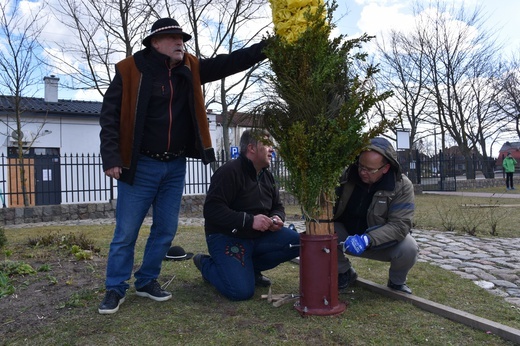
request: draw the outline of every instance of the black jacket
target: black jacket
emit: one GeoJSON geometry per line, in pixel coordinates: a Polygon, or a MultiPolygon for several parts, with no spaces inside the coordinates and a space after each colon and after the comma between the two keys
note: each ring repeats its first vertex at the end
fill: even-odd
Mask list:
{"type": "Polygon", "coordinates": [[[205,229],[206,234],[221,233],[231,236],[242,238],[256,238],[265,233],[252,229],[254,215],[263,214],[269,216],[277,215],[285,221],[285,210],[280,200],[279,191],[272,174],[268,169],[264,169],[258,176],[252,162],[244,156],[240,155],[237,159],[228,162],[217,170],[212,177],[211,184],[206,196],[204,207],[205,229]]]}
{"type": "Polygon", "coordinates": [[[185,64],[173,69],[172,74],[169,68],[169,58],[148,47],[117,64],[115,76],[105,94],[100,116],[101,132],[101,152],[104,170],[114,167],[123,167],[123,173],[120,180],[132,184],[139,154],[142,149],[154,151],[183,151],[186,157],[201,158],[204,163],[213,162],[215,158],[209,134],[202,96],[200,84],[215,81],[247,69],[267,57],[261,52],[267,42],[263,41],[249,47],[208,59],[199,60],[190,55],[192,64],[185,64]],[[168,124],[153,118],[160,114],[170,114],[175,114],[170,145],[165,144],[166,133],[160,131],[168,131],[168,124]],[[170,90],[162,89],[169,84],[173,84],[173,91],[184,95],[185,103],[172,103],[161,100],[162,93],[169,94],[170,90]],[[124,80],[131,80],[130,88],[134,97],[125,99],[124,92],[130,87],[124,80]],[[135,73],[126,70],[137,69],[138,76],[134,77],[135,73]],[[196,111],[197,107],[203,111],[203,116],[196,111]],[[200,128],[204,121],[206,125],[203,132],[200,128]],[[126,71],[119,71],[123,66],[126,71]],[[123,112],[123,108],[130,111],[123,112]]]}

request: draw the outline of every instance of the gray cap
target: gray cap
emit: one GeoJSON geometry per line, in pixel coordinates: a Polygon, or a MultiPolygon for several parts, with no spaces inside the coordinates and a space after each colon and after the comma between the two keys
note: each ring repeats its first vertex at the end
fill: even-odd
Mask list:
{"type": "Polygon", "coordinates": [[[369,144],[364,151],[375,151],[379,153],[385,157],[389,162],[394,169],[400,174],[401,172],[401,167],[397,159],[397,154],[391,143],[386,139],[382,137],[376,137],[371,139],[369,144]]]}

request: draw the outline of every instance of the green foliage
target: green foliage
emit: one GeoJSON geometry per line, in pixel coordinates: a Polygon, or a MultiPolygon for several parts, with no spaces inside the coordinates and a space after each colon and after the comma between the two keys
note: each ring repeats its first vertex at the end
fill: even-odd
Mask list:
{"type": "Polygon", "coordinates": [[[67,301],[63,304],[58,307],[61,308],[71,308],[86,307],[93,302],[92,301],[92,300],[97,298],[97,296],[90,290],[85,290],[87,289],[80,291],[71,295],[67,301]]]}
{"type": "Polygon", "coordinates": [[[49,264],[44,264],[38,268],[37,271],[40,272],[47,272],[51,271],[51,265],[49,264]]]}
{"type": "Polygon", "coordinates": [[[343,36],[330,40],[332,26],[332,13],[336,7],[334,2],[327,12],[325,5],[313,15],[308,15],[311,25],[296,42],[290,44],[278,36],[271,37],[265,51],[269,58],[273,74],[267,76],[274,87],[274,96],[260,107],[259,111],[262,115],[262,124],[272,135],[278,145],[278,153],[283,157],[291,176],[291,190],[302,204],[307,220],[319,217],[323,201],[331,198],[344,167],[352,163],[361,150],[366,146],[370,138],[382,133],[391,124],[383,122],[371,129],[365,130],[367,114],[375,103],[388,97],[390,93],[377,94],[370,83],[373,75],[378,70],[373,67],[366,68],[362,77],[358,73],[356,63],[364,60],[367,55],[355,51],[372,38],[366,35],[354,39],[346,40],[343,36]]]}
{"type": "Polygon", "coordinates": [[[14,287],[11,283],[11,281],[7,275],[0,271],[0,298],[11,295],[15,292],[15,288],[14,287]]]}
{"type": "Polygon", "coordinates": [[[58,282],[57,278],[53,276],[51,276],[50,274],[45,277],[48,279],[50,285],[56,285],[58,282]]]}
{"type": "Polygon", "coordinates": [[[81,251],[81,248],[77,245],[72,245],[71,250],[70,250],[72,254],[75,254],[81,251]]]}
{"type": "Polygon", "coordinates": [[[92,258],[92,252],[88,250],[81,250],[77,252],[74,255],[77,260],[91,260],[92,258]]]}
{"type": "Polygon", "coordinates": [[[83,250],[89,250],[87,251],[98,253],[100,250],[94,246],[94,242],[90,239],[83,233],[77,234],[71,233],[63,235],[58,232],[54,232],[49,234],[44,235],[37,238],[31,238],[28,240],[28,244],[35,247],[42,246],[57,246],[61,248],[70,249],[70,252],[75,255],[83,250]]]}
{"type": "Polygon", "coordinates": [[[92,251],[88,250],[84,250],[80,248],[81,247],[77,245],[73,245],[71,248],[71,252],[75,257],[78,260],[88,260],[92,259],[92,251]]]}
{"type": "Polygon", "coordinates": [[[36,272],[32,267],[32,266],[26,263],[17,261],[4,261],[0,263],[0,271],[7,275],[7,276],[18,275],[28,275],[36,273],[36,272]]]}

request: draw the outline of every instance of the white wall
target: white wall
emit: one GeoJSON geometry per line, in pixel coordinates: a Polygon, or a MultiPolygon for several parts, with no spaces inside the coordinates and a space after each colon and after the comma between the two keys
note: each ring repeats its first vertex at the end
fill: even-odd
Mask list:
{"type": "MultiPolygon", "coordinates": [[[[35,148],[58,148],[61,156],[66,155],[98,155],[100,144],[99,134],[100,130],[99,120],[95,118],[88,118],[82,119],[53,117],[46,119],[43,125],[41,119],[33,118],[25,118],[22,129],[25,133],[39,134],[30,147],[35,148]]],[[[206,194],[207,186],[198,186],[199,181],[209,181],[212,174],[211,166],[199,162],[189,164],[186,176],[186,184],[184,194],[206,194]]],[[[90,170],[90,173],[80,172],[73,173],[78,175],[77,179],[65,181],[63,171],[66,167],[62,161],[62,180],[61,184],[62,190],[80,190],[85,187],[75,185],[81,184],[100,186],[99,177],[103,180],[104,187],[104,174],[90,170]]],[[[0,154],[7,155],[7,148],[16,145],[11,137],[11,129],[15,127],[14,119],[0,119],[0,154]]],[[[62,192],[62,204],[92,202],[92,193],[83,193],[79,194],[62,192]]],[[[221,128],[215,125],[214,119],[210,119],[210,129],[213,147],[217,150],[217,142],[221,134],[221,128]]],[[[9,177],[5,167],[3,177],[9,177]]],[[[115,198],[117,198],[117,190],[115,190],[115,198]]]]}
{"type": "MultiPolygon", "coordinates": [[[[75,119],[66,118],[63,120],[59,118],[47,118],[44,124],[41,119],[29,118],[23,120],[22,131],[26,133],[31,133],[33,137],[30,139],[36,138],[31,146],[35,148],[60,148],[60,154],[98,154],[100,142],[99,137],[100,126],[98,118],[86,119],[75,119]]],[[[1,152],[7,155],[7,146],[13,146],[11,135],[12,130],[15,126],[14,120],[10,119],[0,123],[0,134],[1,152]]]]}

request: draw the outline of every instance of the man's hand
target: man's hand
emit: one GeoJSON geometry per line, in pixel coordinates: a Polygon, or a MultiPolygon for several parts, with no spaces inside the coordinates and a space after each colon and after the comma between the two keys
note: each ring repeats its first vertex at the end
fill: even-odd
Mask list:
{"type": "Polygon", "coordinates": [[[343,251],[351,253],[355,255],[359,255],[363,253],[365,251],[369,244],[369,240],[368,236],[364,234],[365,235],[356,235],[347,237],[343,245],[343,251]]]}
{"type": "Polygon", "coordinates": [[[284,223],[277,215],[275,215],[271,217],[272,223],[271,227],[269,227],[269,230],[272,231],[277,231],[281,229],[283,227],[284,223]]]}
{"type": "Polygon", "coordinates": [[[259,214],[254,216],[253,227],[253,229],[264,232],[268,230],[272,231],[276,231],[282,228],[283,224],[283,223],[279,217],[277,216],[270,217],[262,214],[259,214]]]}
{"type": "Polygon", "coordinates": [[[113,167],[111,168],[106,170],[105,173],[108,176],[112,178],[119,179],[122,172],[122,167],[113,167]]]}

